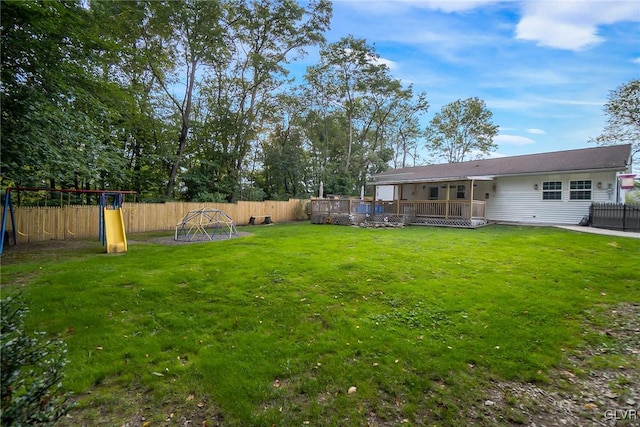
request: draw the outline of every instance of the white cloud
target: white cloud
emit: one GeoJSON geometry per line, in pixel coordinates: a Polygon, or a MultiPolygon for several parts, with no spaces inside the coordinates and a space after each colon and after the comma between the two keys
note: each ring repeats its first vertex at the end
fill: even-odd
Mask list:
{"type": "Polygon", "coordinates": [[[532,102],[531,100],[527,100],[520,98],[518,99],[491,99],[486,101],[487,106],[492,109],[501,110],[507,110],[511,111],[518,110],[526,110],[537,107],[538,103],[536,102],[532,102]]]}
{"type": "Polygon", "coordinates": [[[540,100],[548,103],[561,105],[582,106],[599,106],[603,105],[606,101],[592,101],[588,100],[566,99],[556,99],[548,98],[540,100]]]}
{"type": "Polygon", "coordinates": [[[347,0],[355,7],[365,9],[369,12],[381,15],[405,13],[408,9],[415,8],[437,10],[447,13],[467,12],[489,4],[498,3],[502,0],[373,0],[347,0]]]}
{"type": "Polygon", "coordinates": [[[630,62],[637,64],[640,64],[640,57],[634,59],[630,62]]]}
{"type": "Polygon", "coordinates": [[[526,131],[531,134],[538,135],[543,135],[547,132],[541,129],[534,128],[533,128],[526,129],[526,131]]]}
{"type": "Polygon", "coordinates": [[[533,41],[542,46],[570,50],[583,50],[604,40],[598,33],[598,27],[602,25],[625,21],[640,21],[640,3],[636,0],[607,0],[591,1],[566,0],[562,1],[545,1],[525,2],[522,17],[516,28],[516,39],[533,41]]]}
{"type": "MultiPolygon", "coordinates": [[[[381,66],[381,65],[385,65],[390,69],[392,70],[397,68],[397,63],[391,60],[384,58],[378,56],[368,55],[368,62],[374,65],[381,66]]],[[[344,50],[346,54],[347,52],[347,55],[352,55],[350,54],[354,51],[353,50],[348,48],[344,50]]]]}
{"type": "Polygon", "coordinates": [[[488,156],[485,157],[488,158],[499,158],[508,157],[508,155],[497,152],[489,152],[488,156]]]}
{"type": "Polygon", "coordinates": [[[535,144],[535,141],[529,138],[515,135],[499,135],[494,138],[494,143],[500,144],[520,146],[532,144],[535,144]]]}
{"type": "Polygon", "coordinates": [[[372,58],[370,62],[374,64],[375,65],[385,65],[391,70],[397,69],[398,67],[397,63],[391,60],[385,58],[379,57],[377,58],[372,58]]]}
{"type": "Polygon", "coordinates": [[[429,1],[421,0],[409,0],[403,2],[413,6],[438,10],[449,13],[454,12],[464,12],[475,9],[490,4],[499,2],[499,0],[427,0],[429,1]]]}

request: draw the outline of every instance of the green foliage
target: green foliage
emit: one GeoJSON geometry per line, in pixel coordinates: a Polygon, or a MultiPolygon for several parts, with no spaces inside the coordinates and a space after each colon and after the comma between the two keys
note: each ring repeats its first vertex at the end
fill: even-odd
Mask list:
{"type": "Polygon", "coordinates": [[[3,179],[25,186],[57,185],[82,189],[86,185],[109,184],[118,188],[126,179],[123,157],[117,145],[112,144],[111,133],[119,120],[123,101],[121,89],[93,71],[102,67],[100,51],[107,47],[98,34],[93,16],[77,1],[11,1],[2,4],[2,102],[1,163],[3,179]]]}
{"type": "Polygon", "coordinates": [[[633,151],[638,152],[640,149],[640,79],[632,79],[609,93],[608,101],[605,105],[604,110],[607,120],[605,126],[601,135],[594,139],[595,142],[606,145],[628,143],[633,145],[633,151]]]}
{"type": "Polygon", "coordinates": [[[640,189],[635,189],[635,190],[627,192],[625,195],[625,203],[636,204],[640,204],[640,189]]]}
{"type": "Polygon", "coordinates": [[[44,332],[27,333],[25,323],[28,310],[20,297],[16,298],[7,297],[0,300],[1,326],[1,370],[2,374],[1,391],[2,406],[1,415],[2,425],[9,426],[32,425],[53,425],[68,409],[66,402],[68,397],[63,391],[61,382],[64,376],[64,369],[67,362],[65,343],[59,339],[47,339],[44,332]]]}
{"type": "Polygon", "coordinates": [[[499,127],[492,123],[492,112],[488,109],[483,101],[477,98],[469,98],[465,100],[457,100],[442,107],[441,111],[433,117],[425,133],[427,140],[426,147],[436,155],[445,159],[450,163],[479,158],[496,149],[497,145],[493,142],[493,138],[497,135],[499,127]]]}
{"type": "Polygon", "coordinates": [[[308,218],[309,206],[309,202],[305,200],[299,200],[298,204],[295,207],[294,211],[295,219],[299,221],[307,220],[308,218]]]}
{"type": "Polygon", "coordinates": [[[371,174],[383,171],[394,157],[394,147],[405,154],[411,151],[416,138],[417,117],[429,108],[423,93],[415,98],[411,86],[403,88],[400,81],[392,77],[389,69],[379,58],[374,47],[367,44],[366,40],[348,36],[328,45],[321,50],[319,64],[309,67],[305,78],[308,84],[308,92],[313,100],[307,103],[313,106],[307,133],[313,145],[312,155],[325,155],[316,161],[321,164],[322,179],[328,186],[328,192],[349,195],[359,194],[361,186],[366,184],[367,177],[371,174]],[[404,133],[404,143],[392,147],[392,142],[399,133],[404,133]],[[329,175],[337,176],[335,187],[329,175]]]}

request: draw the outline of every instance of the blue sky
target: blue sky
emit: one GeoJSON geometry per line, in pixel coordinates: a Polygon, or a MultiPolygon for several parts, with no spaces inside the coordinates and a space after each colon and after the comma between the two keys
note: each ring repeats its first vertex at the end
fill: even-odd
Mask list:
{"type": "MultiPolygon", "coordinates": [[[[494,115],[494,123],[500,125],[500,132],[495,141],[500,148],[491,156],[505,156],[590,147],[589,138],[598,136],[604,125],[603,106],[611,90],[632,79],[640,79],[640,1],[590,0],[469,1],[389,0],[333,0],[334,14],[327,42],[334,42],[349,34],[366,39],[390,67],[392,75],[407,84],[412,83],[416,92],[426,91],[430,106],[424,125],[447,103],[476,96],[483,99],[494,115]]],[[[304,61],[307,66],[317,61],[317,52],[309,55],[304,61]]]]}

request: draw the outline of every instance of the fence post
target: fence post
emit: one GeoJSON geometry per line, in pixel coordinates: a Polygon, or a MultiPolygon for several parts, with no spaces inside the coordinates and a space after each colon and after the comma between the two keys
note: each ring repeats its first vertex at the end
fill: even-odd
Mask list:
{"type": "Polygon", "coordinates": [[[627,205],[626,204],[622,204],[623,208],[622,225],[622,230],[625,231],[626,231],[626,209],[627,205]]]}

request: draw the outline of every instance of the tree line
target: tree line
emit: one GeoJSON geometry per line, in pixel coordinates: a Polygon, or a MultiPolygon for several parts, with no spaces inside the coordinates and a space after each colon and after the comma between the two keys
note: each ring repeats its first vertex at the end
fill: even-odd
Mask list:
{"type": "MultiPolygon", "coordinates": [[[[368,176],[390,167],[417,165],[424,131],[419,123],[429,106],[425,93],[415,93],[412,87],[401,84],[367,41],[349,36],[327,45],[323,36],[329,27],[333,8],[328,0],[313,0],[302,6],[292,0],[146,1],[39,1],[4,1],[2,7],[2,185],[87,189],[100,188],[136,190],[142,200],[234,201],[308,197],[323,183],[326,193],[358,194],[368,176]],[[311,46],[320,49],[319,61],[307,69],[302,85],[293,85],[288,66],[303,57],[311,46]]],[[[490,113],[479,99],[465,101],[490,113]]]]}
{"type": "Polygon", "coordinates": [[[435,115],[426,129],[420,124],[429,107],[426,93],[417,93],[399,80],[366,40],[348,36],[327,45],[324,35],[331,25],[332,6],[329,0],[312,0],[302,5],[292,0],[131,1],[87,0],[2,2],[1,169],[3,186],[45,186],[56,188],[136,190],[143,201],[183,200],[197,202],[278,199],[315,195],[321,181],[326,193],[358,195],[368,176],[391,167],[413,166],[424,162],[419,153],[424,148],[452,163],[496,149],[493,138],[499,130],[484,102],[477,98],[453,101],[435,115]],[[306,69],[303,82],[296,85],[289,69],[312,48],[320,50],[317,62],[306,69]]]}

